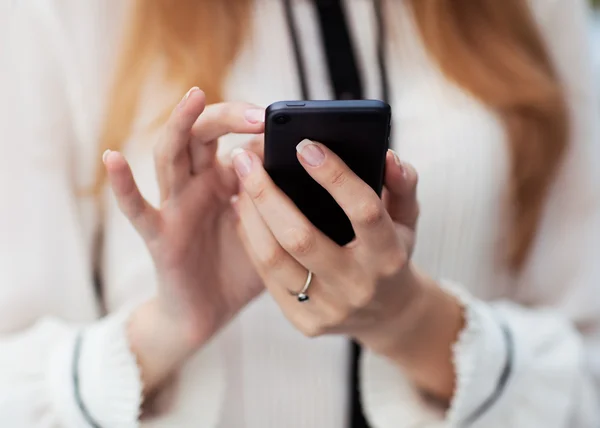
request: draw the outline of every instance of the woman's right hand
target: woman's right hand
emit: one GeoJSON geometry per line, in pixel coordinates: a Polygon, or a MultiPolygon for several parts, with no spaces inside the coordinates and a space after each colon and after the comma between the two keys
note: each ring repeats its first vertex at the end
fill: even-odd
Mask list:
{"type": "Polygon", "coordinates": [[[206,106],[204,93],[193,87],[173,111],[165,127],[161,141],[155,148],[155,163],[161,198],[159,208],[152,207],[140,194],[127,161],[120,153],[107,151],[103,157],[110,183],[120,208],[144,240],[154,261],[159,284],[157,296],[133,312],[129,327],[130,343],[140,365],[146,393],[150,392],[176,369],[242,308],[263,290],[263,286],[245,253],[236,233],[236,216],[230,200],[238,192],[238,180],[231,168],[223,165],[216,159],[217,139],[228,133],[260,134],[264,131],[264,110],[246,103],[225,103],[206,106]]]}

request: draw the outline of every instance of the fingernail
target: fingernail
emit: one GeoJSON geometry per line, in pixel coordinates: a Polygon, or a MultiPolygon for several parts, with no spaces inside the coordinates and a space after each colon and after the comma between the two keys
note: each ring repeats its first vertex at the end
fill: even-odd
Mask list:
{"type": "Polygon", "coordinates": [[[296,147],[297,151],[306,162],[311,166],[315,167],[320,166],[323,162],[325,158],[325,154],[321,148],[316,144],[310,140],[306,139],[299,143],[296,147]]]}
{"type": "Polygon", "coordinates": [[[407,171],[404,162],[401,161],[400,158],[397,153],[393,150],[389,149],[394,158],[394,160],[396,164],[399,168],[401,172],[402,176],[406,178],[407,174],[407,171]]]}
{"type": "Polygon", "coordinates": [[[108,157],[108,156],[111,152],[110,148],[109,150],[108,148],[107,150],[105,150],[102,156],[102,159],[103,163],[106,163],[106,161],[108,157]]]}
{"type": "Polygon", "coordinates": [[[180,108],[184,107],[188,99],[192,93],[199,90],[199,88],[197,87],[192,87],[184,96],[180,102],[178,106],[180,108]]]}
{"type": "Polygon", "coordinates": [[[399,166],[400,166],[401,168],[402,164],[398,155],[394,150],[389,149],[389,152],[393,155],[395,163],[399,166]]]}
{"type": "Polygon", "coordinates": [[[232,160],[234,167],[239,175],[243,177],[247,176],[251,171],[252,167],[252,160],[248,154],[245,150],[240,148],[235,148],[231,153],[232,160]]]}
{"type": "Polygon", "coordinates": [[[265,112],[263,109],[257,108],[252,108],[254,109],[250,109],[246,110],[245,115],[245,119],[249,122],[253,124],[264,123],[264,118],[265,112]]]}
{"type": "Polygon", "coordinates": [[[231,197],[230,202],[236,217],[239,218],[239,199],[238,195],[235,195],[231,197]]]}

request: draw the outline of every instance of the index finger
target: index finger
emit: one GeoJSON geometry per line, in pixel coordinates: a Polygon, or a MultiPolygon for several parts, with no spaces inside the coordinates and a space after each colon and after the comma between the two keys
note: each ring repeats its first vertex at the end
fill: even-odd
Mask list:
{"type": "Polygon", "coordinates": [[[198,174],[209,166],[216,160],[217,140],[224,135],[232,133],[241,134],[259,134],[264,132],[264,109],[249,103],[237,102],[226,102],[207,106],[202,114],[193,125],[190,151],[192,156],[192,173],[198,174]]]}
{"type": "Polygon", "coordinates": [[[167,198],[169,194],[178,192],[184,185],[190,174],[191,160],[189,156],[188,147],[192,127],[205,108],[206,95],[198,87],[193,87],[186,94],[171,114],[165,126],[165,131],[161,140],[154,148],[154,157],[159,186],[162,200],[167,198]]]}
{"type": "Polygon", "coordinates": [[[247,134],[259,134],[264,132],[264,115],[265,109],[250,103],[240,102],[225,102],[206,106],[203,112],[193,125],[192,130],[192,137],[194,142],[199,143],[206,143],[217,139],[220,137],[230,133],[247,134]]]}

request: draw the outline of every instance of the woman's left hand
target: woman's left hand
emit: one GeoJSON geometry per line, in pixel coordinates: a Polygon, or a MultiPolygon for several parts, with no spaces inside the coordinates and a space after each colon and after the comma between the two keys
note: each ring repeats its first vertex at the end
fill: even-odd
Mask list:
{"type": "Polygon", "coordinates": [[[413,307],[420,295],[421,287],[410,265],[410,259],[415,239],[415,226],[418,215],[418,206],[415,195],[417,180],[416,172],[412,167],[402,164],[393,152],[388,152],[385,178],[387,207],[372,188],[359,178],[332,152],[323,145],[306,141],[298,146],[299,160],[310,175],[334,197],[350,219],[356,234],[356,240],[342,247],[336,244],[313,225],[272,181],[262,165],[261,159],[254,152],[238,150],[233,155],[233,161],[244,189],[237,203],[242,240],[266,286],[283,310],[288,319],[304,334],[312,337],[327,334],[348,334],[374,348],[385,348],[389,346],[386,326],[394,326],[394,336],[399,337],[398,326],[402,324],[409,328],[409,322],[399,324],[397,320],[408,313],[407,308],[413,307]],[[308,292],[309,300],[301,304],[292,294],[301,291],[310,270],[314,275],[308,292]]]}

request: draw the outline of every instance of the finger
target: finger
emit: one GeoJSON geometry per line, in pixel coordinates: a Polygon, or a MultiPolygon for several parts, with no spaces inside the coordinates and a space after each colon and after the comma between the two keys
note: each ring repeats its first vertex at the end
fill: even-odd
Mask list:
{"type": "MultiPolygon", "coordinates": [[[[223,174],[222,179],[227,189],[234,193],[239,193],[239,181],[232,163],[231,155],[221,160],[221,164],[223,169],[223,174]]],[[[262,162],[264,159],[264,135],[260,135],[253,138],[243,146],[243,148],[256,154],[262,162]]]]}
{"type": "Polygon", "coordinates": [[[280,307],[288,320],[304,333],[313,336],[320,335],[323,325],[331,324],[330,320],[339,312],[338,307],[344,297],[338,294],[338,299],[325,287],[318,275],[313,275],[307,294],[310,300],[301,303],[295,295],[300,292],[303,288],[308,276],[308,269],[300,264],[283,249],[277,241],[248,195],[243,193],[236,203],[240,219],[238,231],[240,238],[256,269],[259,273],[267,289],[280,307]]]}
{"type": "Polygon", "coordinates": [[[260,159],[254,153],[241,149],[236,149],[232,154],[234,166],[240,178],[243,189],[250,198],[267,226],[283,249],[302,264],[328,282],[339,282],[339,273],[349,262],[346,250],[336,244],[313,225],[300,211],[296,206],[274,183],[262,166],[260,159]]]}
{"type": "Polygon", "coordinates": [[[324,188],[330,193],[344,211],[351,221],[359,243],[365,243],[369,249],[386,249],[395,243],[392,220],[386,211],[383,202],[374,190],[354,173],[338,156],[322,144],[304,140],[297,147],[299,160],[307,172],[324,188]]]}
{"type": "Polygon", "coordinates": [[[306,269],[295,260],[281,247],[249,198],[247,194],[242,194],[234,203],[240,220],[238,231],[241,240],[255,267],[261,276],[266,286],[277,301],[283,303],[290,299],[290,291],[299,291],[302,287],[295,284],[292,278],[305,273],[306,269]]]}
{"type": "Polygon", "coordinates": [[[136,184],[130,167],[127,161],[119,152],[107,150],[103,156],[103,160],[107,173],[110,185],[116,198],[119,208],[132,224],[141,236],[147,241],[152,239],[158,233],[159,217],[158,212],[143,198],[136,184]]]}
{"type": "Polygon", "coordinates": [[[254,153],[264,162],[264,134],[255,137],[248,142],[244,147],[245,149],[254,153]]]}
{"type": "Polygon", "coordinates": [[[404,225],[414,230],[419,216],[419,205],[417,199],[417,192],[418,176],[416,170],[409,164],[401,161],[395,152],[389,150],[386,159],[385,185],[387,192],[387,208],[390,215],[394,222],[404,225]]]}
{"type": "Polygon", "coordinates": [[[247,103],[237,102],[226,102],[207,106],[192,128],[192,141],[191,145],[192,165],[192,173],[198,174],[213,164],[216,160],[217,144],[217,139],[229,133],[244,134],[256,134],[264,132],[264,109],[247,103]]]}
{"type": "Polygon", "coordinates": [[[176,193],[186,184],[191,172],[191,160],[189,154],[189,146],[192,127],[204,109],[206,99],[204,93],[195,86],[184,97],[172,113],[166,125],[164,135],[161,141],[155,148],[155,161],[162,200],[166,199],[171,193],[176,193]]]}

